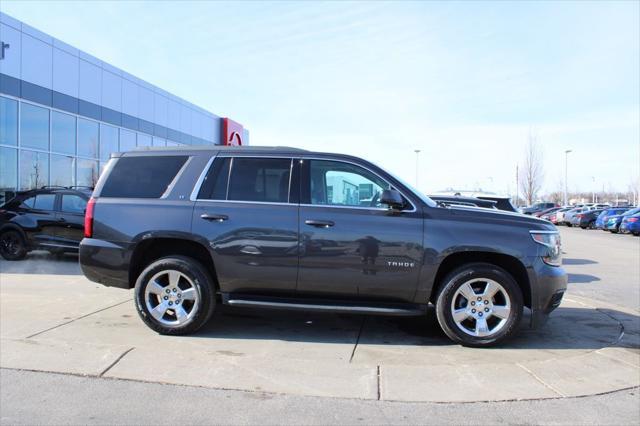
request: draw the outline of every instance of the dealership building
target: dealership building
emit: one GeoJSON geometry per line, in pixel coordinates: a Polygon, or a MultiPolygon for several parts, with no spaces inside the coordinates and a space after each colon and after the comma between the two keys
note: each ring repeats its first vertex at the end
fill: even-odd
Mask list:
{"type": "Polygon", "coordinates": [[[0,202],[15,191],[45,186],[93,186],[111,152],[125,151],[144,146],[155,146],[248,144],[249,134],[240,124],[228,118],[222,118],[48,35],[5,14],[0,13],[0,202]]]}

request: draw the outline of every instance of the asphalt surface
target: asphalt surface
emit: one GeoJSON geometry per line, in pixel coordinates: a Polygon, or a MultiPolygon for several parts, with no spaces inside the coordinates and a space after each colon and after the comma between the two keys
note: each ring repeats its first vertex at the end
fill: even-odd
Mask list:
{"type": "Polygon", "coordinates": [[[560,227],[563,240],[563,247],[571,254],[566,254],[563,262],[569,273],[569,290],[567,295],[577,295],[628,308],[640,312],[640,238],[627,234],[613,234],[607,231],[560,227]]]}
{"type": "MultiPolygon", "coordinates": [[[[317,338],[317,331],[305,331],[308,326],[298,312],[273,315],[268,330],[263,323],[264,318],[249,313],[232,316],[222,330],[212,323],[210,331],[193,340],[192,349],[229,345],[208,356],[219,361],[229,359],[229,369],[219,370],[219,364],[208,364],[198,378],[180,358],[181,351],[166,352],[159,358],[151,356],[151,348],[173,343],[146,333],[119,294],[95,285],[89,293],[112,298],[108,310],[87,315],[66,311],[64,296],[60,300],[60,324],[47,331],[51,317],[34,317],[33,330],[16,328],[20,323],[6,297],[30,297],[28,293],[4,293],[1,330],[7,344],[15,344],[16,349],[3,347],[1,365],[20,365],[21,357],[45,371],[34,372],[14,367],[0,369],[0,424],[213,424],[636,424],[640,423],[640,398],[637,387],[594,396],[518,401],[460,403],[402,402],[380,399],[380,379],[399,363],[410,364],[398,386],[382,381],[382,389],[402,396],[406,389],[420,395],[444,395],[449,392],[464,393],[467,386],[482,400],[482,388],[496,392],[505,382],[511,370],[492,372],[494,378],[486,382],[473,382],[466,368],[474,365],[474,353],[481,359],[493,356],[521,363],[553,367],[561,357],[575,352],[582,360],[616,358],[620,376],[606,367],[599,378],[635,382],[640,378],[640,238],[595,231],[561,228],[565,253],[564,263],[571,280],[566,298],[574,303],[560,308],[542,334],[523,334],[510,345],[513,350],[471,351],[446,344],[438,330],[423,332],[371,316],[365,321],[370,332],[351,353],[344,332],[357,333],[361,321],[329,316],[313,316],[313,327],[319,327],[325,338],[310,342],[308,333],[317,338]],[[237,374],[237,379],[245,380],[250,371],[237,368],[241,351],[273,357],[272,366],[289,366],[281,372],[260,371],[277,377],[299,367],[301,357],[311,369],[325,358],[340,357],[343,347],[363,365],[378,364],[378,398],[305,396],[248,387],[246,391],[228,390],[236,386],[196,386],[203,376],[218,380],[221,374],[237,374]],[[443,361],[442,371],[451,377],[414,376],[415,371],[443,361]],[[142,345],[118,358],[119,351],[94,346],[104,339],[123,344],[122,352],[130,345],[142,345]],[[71,362],[56,344],[80,348],[68,354],[88,364],[71,362]],[[596,309],[577,309],[583,298],[600,302],[596,309]],[[106,365],[111,369],[105,377],[97,377],[106,365]],[[593,319],[574,316],[587,312],[593,312],[593,319]],[[94,377],[80,377],[95,366],[94,377]],[[582,337],[587,330],[593,336],[588,342],[582,337]],[[157,376],[183,385],[169,384],[157,376]],[[53,374],[46,371],[60,371],[72,374],[53,374]],[[564,334],[572,338],[556,340],[564,334]],[[83,349],[96,351],[82,355],[83,349]],[[606,347],[617,340],[617,347],[606,347]],[[171,374],[160,374],[170,368],[171,374]]],[[[49,257],[35,253],[32,263],[0,261],[0,291],[41,282],[41,288],[73,285],[87,289],[73,256],[51,262],[49,257]],[[57,271],[68,277],[55,277],[57,271]]],[[[580,394],[586,385],[579,372],[589,364],[577,360],[544,376],[544,367],[532,376],[566,395],[580,394]]],[[[597,389],[598,381],[591,381],[590,388],[597,389]]],[[[79,293],[78,300],[90,297],[79,293]]]]}
{"type": "Polygon", "coordinates": [[[639,389],[621,391],[606,395],[567,399],[461,404],[409,403],[279,395],[159,384],[24,371],[0,370],[1,404],[0,424],[54,424],[58,425],[75,424],[97,425],[102,424],[247,424],[251,425],[302,424],[320,425],[331,424],[451,424],[456,425],[479,424],[499,424],[522,425],[526,424],[565,425],[585,424],[636,425],[640,416],[639,389]]]}

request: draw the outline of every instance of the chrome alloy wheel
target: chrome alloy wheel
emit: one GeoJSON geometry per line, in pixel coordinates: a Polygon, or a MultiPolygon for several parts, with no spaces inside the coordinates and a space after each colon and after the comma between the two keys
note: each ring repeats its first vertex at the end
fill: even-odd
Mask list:
{"type": "Polygon", "coordinates": [[[452,299],[451,308],[452,317],[457,327],[466,334],[477,337],[486,337],[496,334],[506,325],[511,313],[511,301],[504,287],[497,282],[489,279],[476,278],[466,282],[459,287],[452,299]]]}
{"type": "Polygon", "coordinates": [[[191,279],[181,272],[174,270],[164,270],[153,276],[148,282],[145,289],[145,302],[147,310],[154,319],[165,326],[182,326],[190,322],[195,315],[199,307],[200,301],[200,296],[196,287],[191,279]]]}

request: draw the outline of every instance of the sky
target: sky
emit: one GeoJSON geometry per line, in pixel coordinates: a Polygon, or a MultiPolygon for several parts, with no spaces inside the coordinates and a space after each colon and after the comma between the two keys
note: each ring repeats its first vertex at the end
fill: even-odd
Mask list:
{"type": "Polygon", "coordinates": [[[640,175],[640,1],[496,2],[163,2],[24,2],[0,0],[0,10],[218,115],[234,118],[250,130],[252,145],[279,145],[361,156],[376,163],[413,184],[428,193],[448,188],[485,190],[509,194],[516,193],[516,164],[523,164],[528,135],[535,134],[544,157],[544,193],[562,189],[564,184],[565,150],[571,149],[568,159],[569,191],[624,190],[640,175]]]}

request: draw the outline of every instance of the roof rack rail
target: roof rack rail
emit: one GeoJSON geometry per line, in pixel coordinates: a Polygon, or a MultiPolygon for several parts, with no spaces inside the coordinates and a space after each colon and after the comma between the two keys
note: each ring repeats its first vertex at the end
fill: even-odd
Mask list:
{"type": "Polygon", "coordinates": [[[40,189],[65,189],[84,188],[93,190],[94,188],[93,186],[83,185],[61,186],[63,185],[44,185],[46,186],[42,186],[39,188],[34,188],[24,191],[28,191],[40,189]]]}

